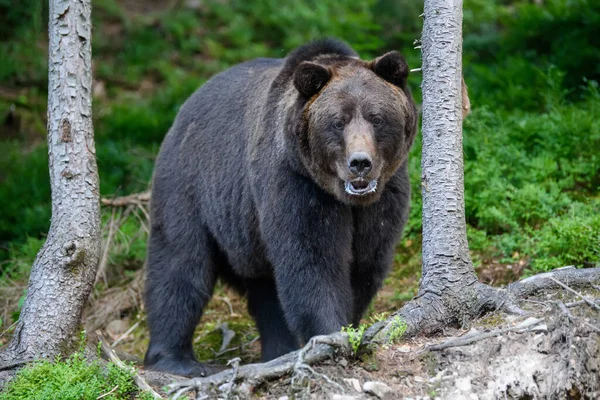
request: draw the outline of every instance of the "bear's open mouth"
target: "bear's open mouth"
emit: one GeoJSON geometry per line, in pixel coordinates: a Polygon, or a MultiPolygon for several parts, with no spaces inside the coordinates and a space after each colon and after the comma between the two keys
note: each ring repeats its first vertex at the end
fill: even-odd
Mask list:
{"type": "Polygon", "coordinates": [[[358,178],[351,181],[345,181],[345,190],[347,194],[354,195],[359,195],[357,196],[364,195],[370,193],[375,192],[377,185],[377,181],[376,179],[369,181],[362,178],[358,178]]]}

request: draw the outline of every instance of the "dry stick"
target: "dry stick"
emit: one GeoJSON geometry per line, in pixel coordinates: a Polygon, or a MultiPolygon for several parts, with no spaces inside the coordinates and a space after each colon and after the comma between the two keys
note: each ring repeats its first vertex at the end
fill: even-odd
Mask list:
{"type": "Polygon", "coordinates": [[[592,330],[597,333],[600,333],[600,328],[597,327],[587,322],[586,321],[572,315],[565,304],[560,301],[556,301],[556,303],[561,311],[573,322],[577,319],[581,320],[582,323],[592,330]]]}
{"type": "Polygon", "coordinates": [[[233,368],[232,377],[228,385],[227,391],[224,398],[228,399],[232,392],[239,368],[239,364],[241,360],[239,357],[237,357],[232,359],[227,362],[227,365],[233,365],[233,368]]]}
{"type": "Polygon", "coordinates": [[[234,315],[234,312],[231,301],[227,297],[217,296],[217,300],[218,299],[226,303],[229,309],[230,315],[234,315]]]}
{"type": "MultiPolygon", "coordinates": [[[[308,370],[313,375],[321,378],[331,385],[335,386],[343,392],[344,388],[336,382],[332,381],[330,378],[323,374],[317,372],[309,365],[304,361],[307,351],[313,348],[317,343],[324,344],[329,344],[327,340],[323,338],[315,337],[309,341],[309,342],[305,347],[301,349],[298,355],[296,362],[294,366],[294,375],[303,375],[302,369],[308,370]]],[[[292,378],[292,382],[295,380],[292,378]]]]}
{"type": "Polygon", "coordinates": [[[108,392],[97,397],[96,400],[97,400],[101,399],[110,395],[118,389],[118,385],[115,386],[115,387],[108,392]]]}
{"type": "Polygon", "coordinates": [[[111,348],[113,348],[131,333],[136,329],[144,318],[142,318],[139,320],[125,332],[120,336],[112,343],[111,348]]]}
{"type": "Polygon", "coordinates": [[[227,321],[219,324],[220,325],[216,328],[221,331],[222,335],[222,342],[221,346],[219,350],[214,356],[218,356],[219,353],[223,353],[228,347],[232,340],[235,336],[236,335],[235,331],[229,329],[227,321]]]}
{"type": "Polygon", "coordinates": [[[547,328],[542,325],[543,319],[529,318],[515,326],[481,333],[467,334],[458,338],[446,341],[437,345],[428,346],[425,350],[429,350],[433,351],[447,349],[445,348],[464,346],[485,339],[495,337],[501,334],[512,332],[522,333],[523,332],[535,330],[544,330],[547,328]]]}
{"type": "Polygon", "coordinates": [[[95,331],[101,344],[101,348],[104,354],[115,364],[120,368],[129,371],[133,373],[133,377],[134,381],[141,390],[147,391],[156,399],[162,399],[163,397],[158,394],[137,372],[134,368],[126,365],[116,354],[111,348],[103,336],[100,331],[95,331]]]}
{"type": "Polygon", "coordinates": [[[143,203],[148,203],[150,200],[150,191],[146,191],[144,192],[138,193],[112,199],[102,198],[100,204],[115,207],[122,207],[130,205],[135,205],[143,203]]]}
{"type": "Polygon", "coordinates": [[[556,279],[552,277],[548,278],[553,281],[562,287],[566,290],[578,296],[590,306],[595,309],[595,310],[600,311],[600,306],[591,301],[578,292],[572,289],[566,285],[556,279]]]}

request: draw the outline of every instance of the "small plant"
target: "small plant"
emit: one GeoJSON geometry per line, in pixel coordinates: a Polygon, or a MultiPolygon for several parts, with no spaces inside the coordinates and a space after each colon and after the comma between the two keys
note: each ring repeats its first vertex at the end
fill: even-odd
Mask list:
{"type": "Polygon", "coordinates": [[[389,332],[388,339],[390,343],[394,343],[400,340],[406,331],[407,327],[407,322],[399,316],[395,316],[392,321],[391,327],[389,332]]]}
{"type": "Polygon", "coordinates": [[[362,343],[363,336],[367,326],[366,324],[361,324],[357,329],[350,325],[346,327],[342,327],[342,332],[347,333],[349,342],[352,347],[354,354],[358,354],[359,349],[362,343]]]}

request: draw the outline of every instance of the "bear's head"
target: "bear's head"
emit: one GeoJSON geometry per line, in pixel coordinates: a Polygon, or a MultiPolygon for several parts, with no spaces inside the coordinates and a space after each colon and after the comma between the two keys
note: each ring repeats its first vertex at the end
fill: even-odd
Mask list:
{"type": "Polygon", "coordinates": [[[366,205],[378,200],[387,182],[406,160],[416,132],[417,114],[414,102],[406,83],[409,69],[404,57],[395,50],[371,61],[364,61],[352,56],[340,55],[325,55],[298,63],[293,74],[293,84],[299,100],[301,111],[301,120],[296,131],[302,162],[313,178],[321,187],[344,203],[355,205],[366,205]]]}

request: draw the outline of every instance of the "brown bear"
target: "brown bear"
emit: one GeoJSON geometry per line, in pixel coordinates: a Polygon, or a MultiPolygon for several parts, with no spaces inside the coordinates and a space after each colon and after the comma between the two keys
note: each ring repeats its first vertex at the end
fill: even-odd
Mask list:
{"type": "Polygon", "coordinates": [[[391,267],[395,247],[408,214],[410,191],[407,167],[408,153],[416,133],[417,112],[406,82],[409,69],[403,55],[393,51],[371,61],[364,61],[345,43],[332,39],[313,42],[294,50],[285,59],[258,59],[235,66],[210,79],[184,103],[157,156],[152,188],[151,221],[145,298],[151,339],[145,360],[147,368],[191,376],[202,376],[213,371],[196,360],[191,346],[194,331],[218,277],[247,296],[249,310],[260,331],[263,360],[268,360],[298,348],[313,336],[338,331],[347,324],[357,324],[391,267]]]}

